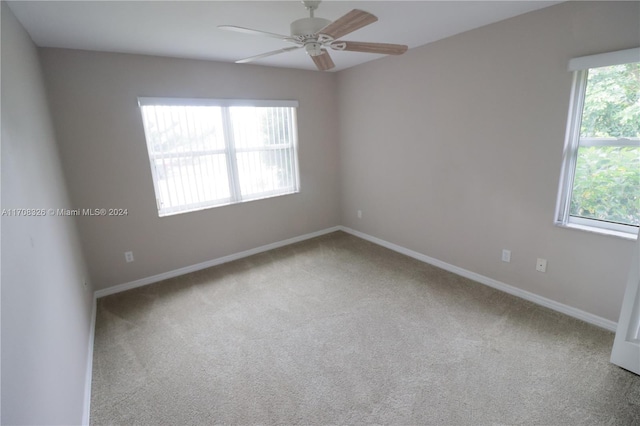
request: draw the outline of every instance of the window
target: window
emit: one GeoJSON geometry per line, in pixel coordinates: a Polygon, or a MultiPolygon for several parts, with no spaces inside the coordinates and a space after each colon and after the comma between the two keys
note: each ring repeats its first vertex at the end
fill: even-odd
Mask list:
{"type": "Polygon", "coordinates": [[[299,192],[299,180],[297,158],[296,101],[264,101],[193,99],[139,98],[159,215],[164,216],[246,201],[299,192]]]}
{"type": "Polygon", "coordinates": [[[568,68],[575,73],[568,120],[563,163],[555,224],[630,238],[636,238],[640,221],[640,48],[572,59],[568,68]]]}

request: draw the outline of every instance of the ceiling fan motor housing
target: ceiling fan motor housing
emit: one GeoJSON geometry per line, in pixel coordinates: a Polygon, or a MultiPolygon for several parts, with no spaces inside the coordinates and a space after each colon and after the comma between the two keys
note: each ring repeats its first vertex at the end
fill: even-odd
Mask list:
{"type": "Polygon", "coordinates": [[[302,41],[309,38],[316,38],[316,33],[331,23],[332,21],[322,18],[311,17],[307,18],[303,18],[292,22],[290,26],[292,36],[302,41]]]}

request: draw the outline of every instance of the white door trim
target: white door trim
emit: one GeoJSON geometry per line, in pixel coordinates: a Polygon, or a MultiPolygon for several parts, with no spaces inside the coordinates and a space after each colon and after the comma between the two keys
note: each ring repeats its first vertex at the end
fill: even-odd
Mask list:
{"type": "Polygon", "coordinates": [[[611,362],[627,370],[640,374],[640,239],[639,237],[635,246],[626,289],[611,356],[611,362]]]}

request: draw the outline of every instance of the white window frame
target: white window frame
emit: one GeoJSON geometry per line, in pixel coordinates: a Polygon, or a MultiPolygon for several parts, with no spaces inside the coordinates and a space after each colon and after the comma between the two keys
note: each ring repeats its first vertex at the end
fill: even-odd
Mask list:
{"type": "Polygon", "coordinates": [[[636,240],[638,233],[638,226],[607,222],[600,220],[574,217],[569,214],[579,146],[640,146],[640,140],[636,138],[586,138],[580,139],[580,131],[584,105],[588,73],[588,69],[630,63],[640,62],[640,47],[619,51],[574,58],[569,61],[569,71],[573,71],[573,79],[566,131],[562,166],[554,221],[555,225],[636,240]]]}
{"type": "Polygon", "coordinates": [[[222,108],[222,123],[225,145],[222,149],[212,149],[200,154],[205,155],[219,154],[226,157],[230,197],[178,206],[163,207],[160,198],[160,192],[155,164],[155,158],[149,145],[146,127],[145,134],[158,212],[160,217],[196,211],[216,207],[296,193],[300,192],[300,186],[298,156],[297,109],[299,105],[298,101],[290,100],[221,99],[190,98],[138,97],[138,104],[142,111],[142,106],[213,106],[222,108]],[[241,196],[240,180],[236,158],[237,153],[268,150],[273,148],[236,148],[232,128],[229,108],[235,106],[286,108],[292,108],[291,130],[293,155],[292,168],[294,178],[291,187],[285,190],[277,190],[245,196],[241,196]]]}

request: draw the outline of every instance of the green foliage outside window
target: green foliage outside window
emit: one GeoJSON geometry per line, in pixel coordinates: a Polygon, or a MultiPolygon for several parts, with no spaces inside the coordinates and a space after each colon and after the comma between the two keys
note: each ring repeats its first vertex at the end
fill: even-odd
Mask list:
{"type": "Polygon", "coordinates": [[[640,63],[634,63],[593,69],[589,70],[581,128],[581,137],[606,137],[623,138],[640,137],[640,63]]]}
{"type": "Polygon", "coordinates": [[[633,147],[586,147],[579,150],[571,204],[570,215],[575,216],[633,225],[640,225],[640,149],[633,147]]]}

